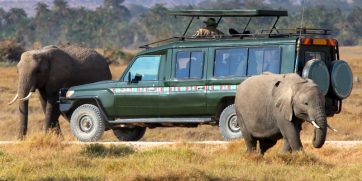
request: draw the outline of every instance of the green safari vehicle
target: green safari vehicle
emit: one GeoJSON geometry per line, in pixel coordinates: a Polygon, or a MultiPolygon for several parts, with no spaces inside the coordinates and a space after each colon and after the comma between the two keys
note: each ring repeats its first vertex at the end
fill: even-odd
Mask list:
{"type": "Polygon", "coordinates": [[[118,80],[104,81],[69,88],[60,90],[60,109],[64,117],[70,121],[71,131],[79,141],[95,141],[100,139],[105,130],[112,130],[117,138],[122,141],[136,141],[142,138],[147,128],[166,127],[195,127],[202,124],[219,126],[222,136],[228,140],[242,137],[237,121],[234,106],[236,86],[248,77],[266,72],[282,74],[295,72],[306,78],[313,79],[319,86],[326,99],[326,112],[329,117],[340,112],[342,107],[342,100],[350,95],[352,88],[352,75],[351,70],[347,63],[339,58],[338,41],[330,37],[330,30],[301,28],[293,29],[279,29],[275,26],[280,18],[288,15],[288,11],[261,10],[186,10],[184,11],[170,11],[169,15],[190,17],[190,21],[183,35],[142,46],[143,50],[135,56],[118,80]],[[229,34],[208,36],[188,36],[187,32],[192,22],[199,17],[207,18],[212,17],[217,18],[217,24],[224,18],[248,18],[248,22],[241,33],[233,29],[229,29],[229,34]],[[261,17],[271,17],[276,19],[269,30],[261,30],[255,33],[248,32],[248,26],[251,20],[261,17]]]}

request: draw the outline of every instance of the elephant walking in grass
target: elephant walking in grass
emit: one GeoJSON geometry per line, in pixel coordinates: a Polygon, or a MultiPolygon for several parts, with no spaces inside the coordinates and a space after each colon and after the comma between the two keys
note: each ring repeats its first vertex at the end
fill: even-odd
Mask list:
{"type": "Polygon", "coordinates": [[[288,152],[295,151],[299,151],[303,149],[300,137],[301,125],[304,120],[310,123],[315,127],[313,141],[314,148],[321,148],[325,142],[328,126],[325,111],[325,99],[318,87],[312,80],[302,78],[297,74],[287,74],[283,75],[277,74],[266,73],[258,76],[251,77],[240,84],[237,88],[235,103],[235,107],[238,120],[247,148],[248,152],[252,152],[256,151],[257,140],[259,143],[259,153],[264,154],[270,148],[276,144],[278,139],[284,138],[284,144],[283,151],[288,152]]]}
{"type": "Polygon", "coordinates": [[[25,52],[21,55],[21,59],[17,65],[17,69],[19,78],[18,84],[17,93],[13,99],[9,104],[13,104],[16,100],[20,100],[19,105],[20,124],[19,137],[21,139],[26,135],[28,123],[28,102],[33,93],[38,89],[42,109],[45,115],[45,129],[46,133],[49,129],[53,129],[56,133],[60,134],[59,118],[60,112],[58,103],[59,91],[60,88],[68,88],[72,86],[111,79],[111,73],[107,63],[106,59],[95,51],[91,49],[70,45],[70,46],[59,48],[55,46],[48,46],[38,50],[33,50],[25,52]]]}

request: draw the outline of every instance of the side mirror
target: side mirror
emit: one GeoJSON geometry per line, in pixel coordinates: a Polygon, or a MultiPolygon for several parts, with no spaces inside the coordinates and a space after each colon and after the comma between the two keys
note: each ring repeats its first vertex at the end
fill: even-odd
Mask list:
{"type": "Polygon", "coordinates": [[[142,80],[142,75],[140,74],[136,74],[134,80],[133,78],[132,83],[137,83],[142,80]]]}

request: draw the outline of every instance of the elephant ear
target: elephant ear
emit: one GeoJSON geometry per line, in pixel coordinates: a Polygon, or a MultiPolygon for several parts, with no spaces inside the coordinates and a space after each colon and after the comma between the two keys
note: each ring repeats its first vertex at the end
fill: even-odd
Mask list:
{"type": "Polygon", "coordinates": [[[40,71],[44,74],[48,74],[49,73],[50,65],[51,55],[49,54],[49,50],[40,50],[33,54],[33,59],[38,62],[38,67],[40,71]]]}
{"type": "Polygon", "coordinates": [[[280,115],[282,115],[283,118],[287,120],[292,121],[293,111],[293,92],[292,88],[282,81],[277,81],[274,86],[272,94],[275,101],[275,105],[276,109],[280,115]]]}

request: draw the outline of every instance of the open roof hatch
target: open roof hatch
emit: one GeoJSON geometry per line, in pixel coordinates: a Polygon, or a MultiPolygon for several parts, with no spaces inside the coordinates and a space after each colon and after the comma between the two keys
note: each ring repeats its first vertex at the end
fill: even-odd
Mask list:
{"type": "Polygon", "coordinates": [[[306,35],[320,35],[325,36],[331,34],[331,30],[323,29],[293,28],[295,29],[279,29],[275,27],[280,17],[284,17],[288,16],[288,11],[282,10],[177,10],[175,11],[168,11],[167,15],[168,14],[172,16],[183,16],[191,18],[182,36],[176,36],[158,41],[147,44],[139,47],[142,48],[150,48],[150,45],[162,43],[167,42],[173,40],[177,40],[182,41],[186,39],[190,40],[211,39],[241,39],[245,37],[270,37],[268,38],[277,37],[286,37],[306,35]],[[241,33],[229,35],[215,36],[210,37],[210,36],[197,37],[193,36],[186,36],[187,33],[195,17],[197,18],[204,17],[218,17],[217,25],[225,17],[238,17],[249,18],[249,19],[241,33]],[[276,19],[270,29],[266,30],[261,30],[260,32],[252,34],[250,33],[245,33],[253,17],[254,19],[259,17],[275,17],[276,19]],[[277,33],[273,33],[274,30],[277,33]]]}
{"type": "Polygon", "coordinates": [[[277,30],[275,26],[281,16],[288,16],[288,12],[287,11],[279,10],[179,10],[177,11],[169,11],[168,14],[175,16],[185,16],[192,17],[187,27],[182,36],[185,36],[189,28],[195,17],[199,18],[200,17],[219,17],[217,24],[219,24],[219,23],[223,17],[249,17],[249,20],[244,29],[244,31],[246,30],[253,16],[254,17],[277,17],[277,18],[272,27],[270,31],[272,34],[273,30],[277,30]]]}

